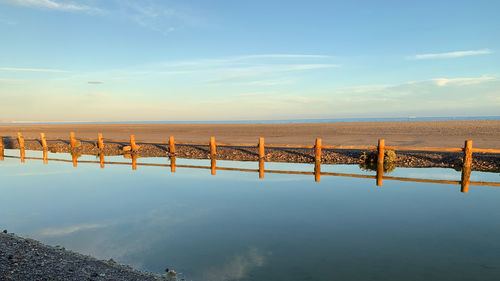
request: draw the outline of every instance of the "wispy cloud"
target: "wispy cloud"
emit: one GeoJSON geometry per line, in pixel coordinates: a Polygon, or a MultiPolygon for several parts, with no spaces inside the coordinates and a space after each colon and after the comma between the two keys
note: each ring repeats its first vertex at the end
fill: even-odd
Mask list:
{"type": "Polygon", "coordinates": [[[445,78],[437,78],[430,80],[433,81],[437,86],[457,85],[461,86],[477,84],[496,80],[496,78],[489,76],[481,76],[483,77],[473,78],[451,78],[453,79],[445,78]]]}
{"type": "Polygon", "coordinates": [[[250,272],[256,268],[261,267],[265,264],[267,259],[267,255],[261,252],[255,248],[251,248],[245,253],[238,255],[232,257],[230,261],[223,265],[222,266],[210,268],[205,274],[208,280],[218,280],[222,281],[237,280],[247,277],[250,272]]]}
{"type": "Polygon", "coordinates": [[[61,236],[85,230],[95,229],[104,227],[105,226],[101,224],[91,223],[86,223],[82,224],[60,227],[44,228],[39,231],[39,234],[45,236],[61,236]]]}
{"type": "Polygon", "coordinates": [[[489,54],[493,53],[493,51],[488,49],[482,49],[478,50],[459,51],[440,53],[418,54],[407,58],[410,59],[420,60],[429,59],[440,59],[455,58],[467,56],[482,55],[489,54]]]}
{"type": "Polygon", "coordinates": [[[27,68],[7,67],[0,67],[0,71],[15,72],[36,72],[55,73],[66,73],[70,71],[61,70],[59,69],[55,69],[35,68],[27,68]]]}
{"type": "Polygon", "coordinates": [[[60,2],[52,0],[0,0],[0,3],[4,3],[13,5],[29,7],[48,9],[52,10],[67,11],[86,11],[95,10],[97,9],[85,5],[77,4],[76,2],[70,1],[60,2]]]}

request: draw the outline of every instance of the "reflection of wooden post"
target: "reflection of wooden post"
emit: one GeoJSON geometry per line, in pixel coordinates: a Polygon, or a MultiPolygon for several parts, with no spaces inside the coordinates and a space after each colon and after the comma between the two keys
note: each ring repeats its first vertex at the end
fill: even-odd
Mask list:
{"type": "Polygon", "coordinates": [[[45,150],[48,148],[47,143],[46,137],[44,133],[40,133],[41,139],[42,148],[45,150]]]}
{"type": "Polygon", "coordinates": [[[0,133],[0,160],[4,160],[4,148],[3,139],[0,133]]]}
{"type": "Polygon", "coordinates": [[[466,193],[468,192],[469,184],[470,183],[471,167],[469,166],[465,166],[462,168],[461,181],[461,192],[466,193]]]}
{"type": "Polygon", "coordinates": [[[211,158],[211,175],[216,175],[216,160],[215,158],[211,158]]]}
{"type": "Polygon", "coordinates": [[[170,163],[171,171],[173,173],[175,173],[176,169],[176,157],[170,157],[170,161],[171,165],[170,163]]]}
{"type": "Polygon", "coordinates": [[[136,144],[135,137],[134,135],[130,135],[130,139],[131,151],[134,152],[137,150],[137,146],[136,144]]]}
{"type": "Polygon", "coordinates": [[[103,150],[104,148],[103,136],[102,133],[98,133],[98,148],[99,150],[103,150]]]}
{"type": "Polygon", "coordinates": [[[70,132],[70,144],[71,148],[75,148],[76,146],[76,141],[75,134],[74,132],[70,132]]]}
{"type": "Polygon", "coordinates": [[[262,179],[264,178],[264,172],[265,174],[264,165],[264,158],[260,158],[259,161],[259,178],[262,179]]]}
{"type": "Polygon", "coordinates": [[[170,136],[169,139],[169,151],[171,154],[175,154],[175,145],[174,136],[170,136]]]}
{"type": "Polygon", "coordinates": [[[216,148],[215,139],[214,137],[210,137],[210,153],[211,157],[214,157],[216,153],[216,148]]]}
{"type": "Polygon", "coordinates": [[[21,149],[24,149],[24,138],[20,132],[19,131],[17,135],[18,135],[19,148],[21,149]]]}
{"type": "Polygon", "coordinates": [[[45,149],[43,151],[43,164],[48,164],[48,151],[49,150],[45,149]]]}
{"type": "Polygon", "coordinates": [[[264,138],[260,137],[262,138],[259,138],[258,151],[259,155],[259,159],[261,159],[265,157],[265,151],[264,138]]]}
{"type": "Polygon", "coordinates": [[[321,161],[315,161],[314,173],[315,175],[315,182],[320,182],[321,172],[321,161]]]}
{"type": "Polygon", "coordinates": [[[322,142],[321,138],[317,138],[316,140],[315,147],[315,161],[321,161],[321,154],[322,142]]]}
{"type": "Polygon", "coordinates": [[[25,163],[25,149],[23,148],[21,149],[20,150],[20,155],[21,163],[25,163]]]}
{"type": "Polygon", "coordinates": [[[136,170],[137,168],[137,156],[136,154],[132,154],[132,170],[136,170]]]}
{"type": "Polygon", "coordinates": [[[465,143],[464,152],[463,163],[463,167],[471,167],[472,163],[472,140],[466,140],[465,143]]]}
{"type": "Polygon", "coordinates": [[[78,153],[74,152],[70,154],[72,154],[72,157],[73,167],[77,167],[77,157],[78,159],[77,154],[78,153]]]}
{"type": "Polygon", "coordinates": [[[100,160],[100,167],[103,168],[105,167],[105,157],[103,153],[101,153],[99,154],[100,160]]]}
{"type": "Polygon", "coordinates": [[[381,165],[383,167],[384,162],[385,146],[385,140],[383,139],[379,139],[378,142],[378,150],[377,165],[381,165]]]}
{"type": "Polygon", "coordinates": [[[383,163],[381,164],[379,164],[377,163],[376,184],[378,186],[382,186],[383,184],[383,179],[384,167],[383,163]]]}

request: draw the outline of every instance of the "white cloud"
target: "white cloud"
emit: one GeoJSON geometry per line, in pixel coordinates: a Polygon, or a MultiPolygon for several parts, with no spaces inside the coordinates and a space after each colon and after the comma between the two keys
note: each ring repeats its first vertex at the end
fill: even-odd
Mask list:
{"type": "Polygon", "coordinates": [[[481,55],[490,54],[494,52],[488,49],[481,49],[479,50],[459,51],[440,53],[418,54],[414,56],[409,57],[409,59],[423,60],[424,59],[438,59],[455,58],[467,56],[481,55]]]}
{"type": "Polygon", "coordinates": [[[47,9],[65,11],[84,11],[93,10],[93,8],[84,5],[80,5],[75,3],[71,1],[67,1],[63,3],[51,0],[0,0],[0,3],[4,3],[21,6],[47,9]]]}
{"type": "Polygon", "coordinates": [[[214,267],[208,270],[205,274],[206,280],[217,280],[221,281],[238,280],[246,277],[253,269],[264,266],[266,260],[266,256],[256,249],[252,248],[245,253],[232,257],[230,261],[223,265],[218,267],[214,267]]]}
{"type": "Polygon", "coordinates": [[[455,85],[463,86],[477,84],[496,80],[496,78],[488,76],[482,76],[484,77],[474,78],[454,78],[450,79],[446,78],[437,78],[430,80],[433,81],[436,85],[440,86],[455,85]]]}
{"type": "Polygon", "coordinates": [[[66,235],[80,231],[93,229],[105,227],[101,224],[89,223],[86,224],[73,225],[69,226],[61,227],[45,228],[39,231],[39,234],[45,236],[61,236],[66,235]]]}
{"type": "Polygon", "coordinates": [[[36,72],[55,73],[66,73],[70,71],[55,69],[33,68],[27,68],[7,67],[0,67],[0,71],[15,72],[36,72]]]}

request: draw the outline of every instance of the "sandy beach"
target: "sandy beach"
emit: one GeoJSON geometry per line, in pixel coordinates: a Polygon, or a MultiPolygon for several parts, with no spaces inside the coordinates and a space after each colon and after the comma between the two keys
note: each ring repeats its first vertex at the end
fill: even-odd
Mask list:
{"type": "Polygon", "coordinates": [[[477,120],[473,121],[425,121],[403,122],[367,122],[345,123],[312,123],[290,124],[102,124],[28,125],[0,125],[0,135],[5,136],[16,136],[19,131],[27,138],[40,137],[40,132],[44,132],[49,138],[54,137],[69,138],[69,131],[74,131],[77,137],[86,138],[96,138],[99,132],[103,133],[105,138],[127,139],[130,134],[135,134],[137,140],[152,141],[167,141],[169,136],[173,135],[177,141],[191,141],[195,142],[208,141],[210,136],[215,136],[218,142],[249,143],[257,142],[258,137],[264,137],[266,143],[283,144],[313,144],[315,138],[320,137],[325,145],[376,145],[378,138],[386,138],[386,145],[425,146],[462,147],[466,139],[472,139],[474,147],[481,148],[500,148],[500,120],[477,120]]]}

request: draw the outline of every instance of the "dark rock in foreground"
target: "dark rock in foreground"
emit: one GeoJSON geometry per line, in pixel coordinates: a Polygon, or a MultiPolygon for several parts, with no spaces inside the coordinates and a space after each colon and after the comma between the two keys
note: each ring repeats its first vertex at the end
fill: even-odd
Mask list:
{"type": "Polygon", "coordinates": [[[47,246],[37,241],[30,239],[26,239],[10,234],[0,233],[0,280],[17,280],[21,281],[50,280],[92,280],[96,281],[113,280],[136,280],[140,281],[157,280],[164,280],[156,275],[141,272],[134,270],[128,266],[118,265],[112,262],[107,262],[68,251],[61,248],[47,246]]]}

